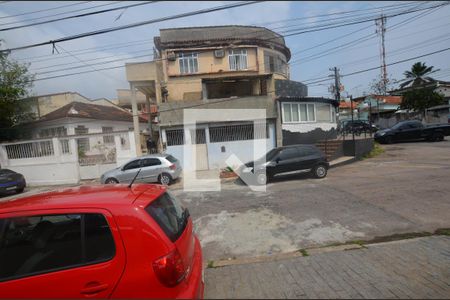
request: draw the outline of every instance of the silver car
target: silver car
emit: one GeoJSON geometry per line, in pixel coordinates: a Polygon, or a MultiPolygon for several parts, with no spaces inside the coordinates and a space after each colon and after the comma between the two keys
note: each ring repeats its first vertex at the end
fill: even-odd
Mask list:
{"type": "Polygon", "coordinates": [[[102,175],[100,180],[102,184],[129,183],[131,182],[139,170],[141,170],[135,182],[158,182],[164,185],[168,185],[180,176],[182,170],[180,162],[176,158],[169,154],[152,154],[139,157],[131,160],[119,167],[106,172],[102,175]]]}

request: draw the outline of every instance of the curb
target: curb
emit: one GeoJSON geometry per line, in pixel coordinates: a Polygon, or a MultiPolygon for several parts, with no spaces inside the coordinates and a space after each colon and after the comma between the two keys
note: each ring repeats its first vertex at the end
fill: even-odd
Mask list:
{"type": "Polygon", "coordinates": [[[329,169],[330,169],[342,166],[356,162],[359,160],[357,157],[352,157],[354,158],[341,162],[337,163],[333,165],[330,165],[329,169]]]}
{"type": "MultiPolygon", "coordinates": [[[[276,261],[305,256],[299,249],[298,251],[277,254],[269,256],[263,256],[243,258],[239,258],[231,260],[221,260],[213,262],[213,268],[229,266],[234,265],[240,265],[264,262],[276,261]]],[[[356,244],[350,244],[346,245],[332,246],[306,249],[308,256],[315,255],[328,252],[343,251],[354,250],[359,249],[363,249],[366,247],[356,244]]]]}

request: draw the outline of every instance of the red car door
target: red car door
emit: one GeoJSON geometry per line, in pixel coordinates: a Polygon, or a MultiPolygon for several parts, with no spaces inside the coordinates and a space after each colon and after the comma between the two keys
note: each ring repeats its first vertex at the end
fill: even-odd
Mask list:
{"type": "Polygon", "coordinates": [[[2,298],[101,298],[106,298],[111,294],[119,280],[125,266],[125,253],[118,229],[110,212],[102,209],[59,209],[51,210],[2,214],[0,219],[0,294],[2,298]]]}

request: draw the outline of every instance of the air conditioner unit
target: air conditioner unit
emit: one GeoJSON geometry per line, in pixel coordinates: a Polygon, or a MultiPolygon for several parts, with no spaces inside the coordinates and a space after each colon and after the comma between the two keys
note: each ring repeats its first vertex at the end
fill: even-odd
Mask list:
{"type": "Polygon", "coordinates": [[[168,62],[169,61],[176,61],[176,56],[175,52],[169,52],[167,55],[168,62]]]}
{"type": "Polygon", "coordinates": [[[214,53],[214,57],[219,58],[220,58],[224,57],[225,53],[223,49],[218,49],[220,50],[215,50],[214,53]]]}

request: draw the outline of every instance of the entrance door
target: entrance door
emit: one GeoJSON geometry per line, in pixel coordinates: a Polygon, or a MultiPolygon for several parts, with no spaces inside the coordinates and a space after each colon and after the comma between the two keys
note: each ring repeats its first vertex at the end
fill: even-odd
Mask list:
{"type": "Polygon", "coordinates": [[[206,136],[205,129],[196,129],[195,132],[192,130],[190,131],[191,137],[191,141],[193,149],[192,153],[195,155],[196,165],[196,170],[208,170],[208,157],[206,141],[206,136]]]}

